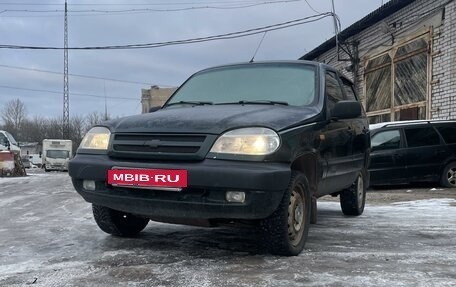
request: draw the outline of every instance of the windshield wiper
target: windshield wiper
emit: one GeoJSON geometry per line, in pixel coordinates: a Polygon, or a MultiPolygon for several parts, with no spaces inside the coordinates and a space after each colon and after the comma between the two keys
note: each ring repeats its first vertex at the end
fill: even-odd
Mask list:
{"type": "Polygon", "coordinates": [[[180,105],[181,104],[186,105],[184,104],[193,105],[213,105],[213,102],[203,101],[180,101],[178,102],[168,103],[165,107],[176,105],[180,105]]]}
{"type": "Polygon", "coordinates": [[[218,105],[229,104],[240,104],[242,105],[247,104],[251,104],[268,105],[283,105],[287,106],[290,105],[286,102],[282,101],[262,100],[243,100],[236,102],[218,103],[217,103],[218,105]]]}

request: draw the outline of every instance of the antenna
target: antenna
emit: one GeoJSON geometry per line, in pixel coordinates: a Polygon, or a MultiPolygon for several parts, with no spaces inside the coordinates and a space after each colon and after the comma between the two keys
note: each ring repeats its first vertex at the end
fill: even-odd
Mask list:
{"type": "Polygon", "coordinates": [[[104,85],[104,97],[105,113],[105,118],[103,119],[108,120],[107,104],[106,89],[106,83],[107,82],[103,81],[104,85]]]}
{"type": "Polygon", "coordinates": [[[70,128],[69,119],[69,96],[68,73],[68,31],[67,8],[67,0],[65,0],[64,24],[64,81],[63,104],[63,128],[62,130],[64,139],[69,139],[70,128]]]}
{"type": "Polygon", "coordinates": [[[249,63],[253,63],[254,61],[254,59],[264,39],[266,35],[267,31],[265,31],[255,51],[253,56],[249,62],[249,63]]]}

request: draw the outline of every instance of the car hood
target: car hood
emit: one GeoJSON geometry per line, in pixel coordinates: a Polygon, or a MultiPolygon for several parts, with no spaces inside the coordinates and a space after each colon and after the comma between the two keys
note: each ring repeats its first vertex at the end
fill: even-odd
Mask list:
{"type": "Polygon", "coordinates": [[[296,107],[272,105],[219,105],[209,106],[205,106],[181,107],[175,107],[162,109],[152,113],[137,115],[118,119],[106,122],[102,125],[109,127],[112,132],[117,133],[153,132],[156,133],[195,133],[218,134],[230,129],[255,126],[267,127],[272,129],[278,131],[294,126],[305,123],[320,113],[316,107],[296,107]]]}

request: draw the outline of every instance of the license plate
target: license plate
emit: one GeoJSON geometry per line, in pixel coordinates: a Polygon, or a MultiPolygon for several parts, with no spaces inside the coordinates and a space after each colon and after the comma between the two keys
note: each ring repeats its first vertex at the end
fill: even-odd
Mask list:
{"type": "Polygon", "coordinates": [[[153,169],[112,169],[108,171],[108,184],[121,186],[156,187],[163,187],[182,188],[187,187],[187,170],[175,170],[153,169]]]}

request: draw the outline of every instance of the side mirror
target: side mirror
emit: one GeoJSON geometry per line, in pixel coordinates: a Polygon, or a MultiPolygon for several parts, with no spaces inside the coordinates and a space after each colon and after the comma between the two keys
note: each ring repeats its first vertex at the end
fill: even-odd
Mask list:
{"type": "Polygon", "coordinates": [[[356,118],[361,116],[362,108],[360,103],[356,101],[338,101],[334,106],[331,112],[331,118],[338,119],[349,119],[356,118]]]}
{"type": "Polygon", "coordinates": [[[161,109],[161,106],[154,106],[156,107],[152,107],[149,109],[149,113],[151,113],[161,109]]]}
{"type": "Polygon", "coordinates": [[[9,151],[10,149],[10,145],[11,147],[9,140],[6,140],[5,143],[5,148],[6,146],[9,151]]]}

